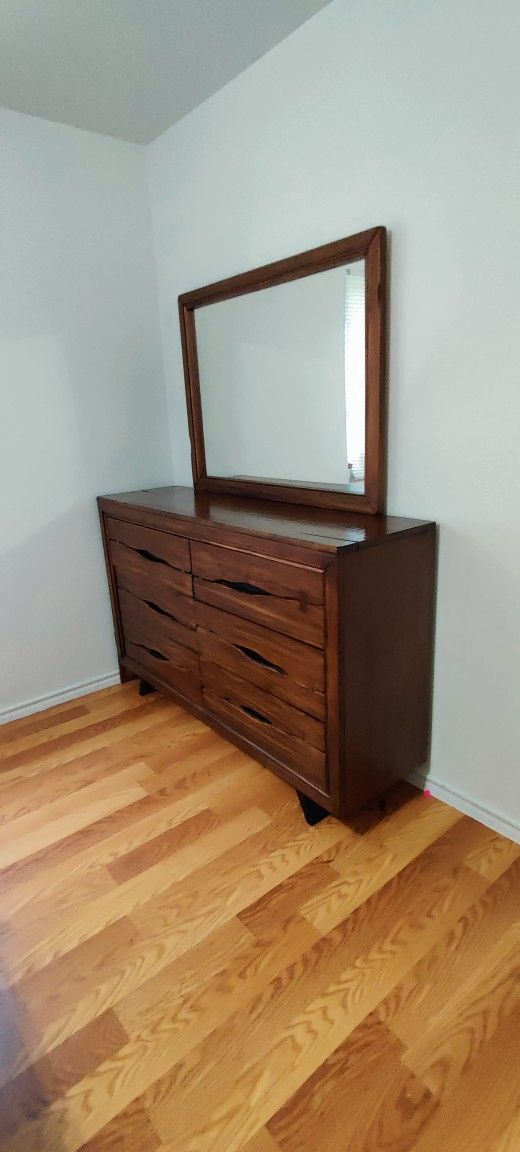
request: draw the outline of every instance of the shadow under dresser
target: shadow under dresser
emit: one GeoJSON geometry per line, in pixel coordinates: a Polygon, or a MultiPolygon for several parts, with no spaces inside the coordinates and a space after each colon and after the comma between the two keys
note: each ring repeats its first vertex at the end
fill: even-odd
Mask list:
{"type": "Polygon", "coordinates": [[[426,761],[429,744],[436,525],[409,519],[322,510],[281,503],[221,496],[175,487],[98,498],[121,674],[124,680],[135,677],[169,695],[277,773],[317,805],[342,818],[426,761]]]}

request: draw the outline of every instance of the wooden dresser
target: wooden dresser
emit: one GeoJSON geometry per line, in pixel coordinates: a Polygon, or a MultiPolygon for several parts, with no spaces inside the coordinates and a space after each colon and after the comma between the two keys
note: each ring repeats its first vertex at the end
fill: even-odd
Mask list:
{"type": "Polygon", "coordinates": [[[436,525],[408,519],[321,510],[239,497],[225,497],[183,488],[161,488],[98,499],[122,679],[135,677],[171,696],[292,784],[298,791],[328,811],[343,817],[426,761],[429,741],[436,525]]]}

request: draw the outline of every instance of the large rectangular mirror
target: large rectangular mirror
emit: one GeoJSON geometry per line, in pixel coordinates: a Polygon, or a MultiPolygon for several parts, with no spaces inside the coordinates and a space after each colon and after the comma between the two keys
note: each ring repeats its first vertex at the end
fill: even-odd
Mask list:
{"type": "Polygon", "coordinates": [[[383,366],[384,230],[379,228],[179,297],[195,487],[373,512],[382,510],[384,490],[383,366]]]}

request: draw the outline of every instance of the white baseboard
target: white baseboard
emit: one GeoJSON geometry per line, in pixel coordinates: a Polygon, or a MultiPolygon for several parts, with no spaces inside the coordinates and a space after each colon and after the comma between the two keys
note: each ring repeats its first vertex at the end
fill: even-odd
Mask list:
{"type": "Polygon", "coordinates": [[[113,671],[91,680],[80,682],[63,689],[24,702],[16,706],[0,710],[0,724],[4,724],[9,722],[67,702],[76,698],[120,683],[120,676],[118,671],[113,671]]]}
{"type": "Polygon", "coordinates": [[[419,771],[411,774],[408,778],[411,783],[421,789],[427,788],[434,797],[443,801],[462,813],[471,817],[493,830],[509,838],[515,842],[520,844],[520,826],[502,814],[486,807],[473,800],[464,793],[459,792],[424,772],[419,771]]]}

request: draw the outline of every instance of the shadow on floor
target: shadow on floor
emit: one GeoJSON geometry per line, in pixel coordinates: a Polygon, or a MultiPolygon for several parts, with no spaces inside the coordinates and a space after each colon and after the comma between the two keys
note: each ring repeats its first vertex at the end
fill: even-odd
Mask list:
{"type": "Polygon", "coordinates": [[[21,1019],[24,1014],[22,1005],[18,1002],[15,991],[6,986],[5,978],[0,978],[0,1149],[14,1148],[23,1152],[29,1149],[39,1152],[66,1152],[66,1145],[64,1136],[65,1108],[57,1105],[61,1095],[61,1088],[52,1068],[52,1062],[44,1057],[31,1066],[27,1066],[30,1058],[22,1037],[21,1019]]]}

